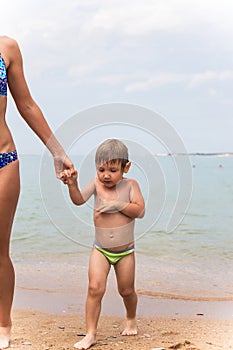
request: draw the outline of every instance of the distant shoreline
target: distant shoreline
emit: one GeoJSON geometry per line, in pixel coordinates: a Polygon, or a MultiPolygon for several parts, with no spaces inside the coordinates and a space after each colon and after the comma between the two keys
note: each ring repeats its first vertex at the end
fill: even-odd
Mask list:
{"type": "Polygon", "coordinates": [[[199,152],[195,153],[157,153],[154,155],[158,157],[175,156],[210,156],[227,157],[231,157],[233,156],[233,152],[221,153],[204,153],[199,152]]]}
{"type": "MultiPolygon", "coordinates": [[[[158,157],[175,156],[209,156],[228,157],[233,157],[233,152],[216,152],[210,153],[212,152],[206,152],[208,153],[203,152],[179,153],[162,153],[159,152],[154,154],[154,156],[158,157]]],[[[41,154],[21,154],[19,155],[23,157],[26,156],[37,156],[41,157],[43,155],[41,154]]],[[[77,156],[82,157],[85,155],[81,154],[71,154],[73,156],[77,156]]]]}

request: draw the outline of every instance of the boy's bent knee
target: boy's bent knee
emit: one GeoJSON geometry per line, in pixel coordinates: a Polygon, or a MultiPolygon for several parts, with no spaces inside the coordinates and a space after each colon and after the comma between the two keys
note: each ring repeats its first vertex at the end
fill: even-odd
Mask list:
{"type": "Polygon", "coordinates": [[[120,295],[124,298],[130,297],[134,295],[135,293],[136,295],[135,290],[134,288],[125,288],[120,290],[119,291],[120,295]]]}
{"type": "Polygon", "coordinates": [[[89,285],[88,290],[88,294],[92,297],[97,297],[102,298],[105,292],[105,288],[102,287],[97,285],[89,285]]]}

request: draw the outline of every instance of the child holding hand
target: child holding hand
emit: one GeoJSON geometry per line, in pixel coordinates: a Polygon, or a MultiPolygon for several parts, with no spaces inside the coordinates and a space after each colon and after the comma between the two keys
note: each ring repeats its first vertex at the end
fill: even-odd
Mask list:
{"type": "Polygon", "coordinates": [[[119,140],[115,139],[109,139],[102,143],[96,151],[95,160],[97,176],[89,184],[84,190],[80,190],[77,181],[78,176],[76,171],[70,174],[69,170],[62,171],[61,180],[68,185],[70,198],[75,205],[82,205],[89,199],[91,195],[94,195],[94,214],[95,236],[93,248],[91,253],[88,273],[89,279],[89,283],[86,304],[86,323],[87,331],[85,337],[73,346],[77,349],[87,349],[96,343],[97,326],[101,309],[101,302],[106,289],[107,278],[112,264],[115,271],[119,293],[122,297],[126,310],[126,323],[122,335],[137,335],[137,330],[136,317],[137,297],[134,284],[135,280],[134,229],[135,218],[143,218],[145,207],[144,200],[138,183],[133,179],[125,178],[124,175],[129,171],[131,164],[128,159],[128,150],[125,144],[119,140]]]}

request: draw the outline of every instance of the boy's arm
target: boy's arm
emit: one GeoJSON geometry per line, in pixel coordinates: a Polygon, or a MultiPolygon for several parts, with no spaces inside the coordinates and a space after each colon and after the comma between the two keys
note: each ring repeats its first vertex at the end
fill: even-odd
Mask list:
{"type": "Polygon", "coordinates": [[[82,190],[79,189],[78,182],[76,178],[76,181],[71,181],[67,183],[69,190],[69,194],[72,201],[75,205],[81,205],[85,203],[95,191],[95,181],[93,180],[82,190]]]}
{"type": "Polygon", "coordinates": [[[130,180],[129,179],[131,186],[130,197],[130,203],[126,203],[122,202],[119,203],[119,211],[125,215],[133,219],[137,218],[141,218],[144,216],[145,212],[145,205],[143,197],[140,188],[138,184],[135,180],[131,179],[130,180]]]}
{"type": "Polygon", "coordinates": [[[78,173],[76,168],[72,174],[69,170],[65,170],[60,174],[60,178],[63,182],[65,184],[68,186],[69,192],[70,197],[73,203],[77,205],[81,205],[81,204],[85,203],[85,201],[82,195],[78,186],[78,180],[77,182],[78,177],[78,173]]]}
{"type": "Polygon", "coordinates": [[[130,202],[118,201],[102,201],[101,205],[97,210],[103,213],[103,212],[107,213],[120,212],[125,215],[133,219],[137,218],[141,218],[144,216],[145,210],[145,205],[143,197],[140,189],[138,183],[134,180],[131,179],[130,182],[131,187],[130,194],[130,202]]]}
{"type": "Polygon", "coordinates": [[[78,182],[77,181],[73,183],[68,183],[69,193],[70,197],[72,201],[75,205],[81,205],[85,203],[85,201],[78,186],[78,182]]]}

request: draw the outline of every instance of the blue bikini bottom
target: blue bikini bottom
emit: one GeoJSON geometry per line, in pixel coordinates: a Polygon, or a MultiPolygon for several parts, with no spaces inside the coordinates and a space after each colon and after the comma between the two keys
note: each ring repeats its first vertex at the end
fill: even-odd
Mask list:
{"type": "Polygon", "coordinates": [[[13,151],[13,152],[4,153],[0,153],[0,168],[2,168],[7,165],[14,161],[16,161],[18,158],[17,151],[13,151]]]}

